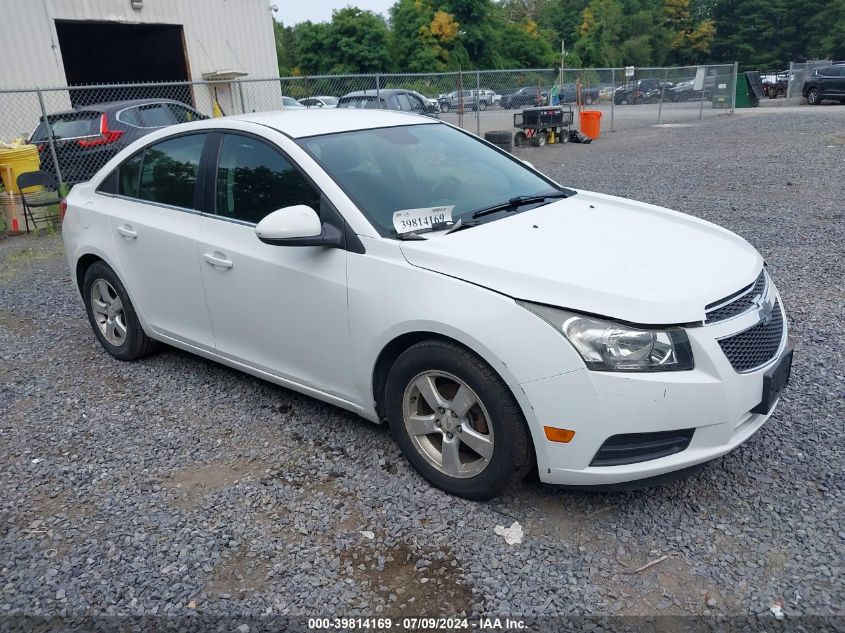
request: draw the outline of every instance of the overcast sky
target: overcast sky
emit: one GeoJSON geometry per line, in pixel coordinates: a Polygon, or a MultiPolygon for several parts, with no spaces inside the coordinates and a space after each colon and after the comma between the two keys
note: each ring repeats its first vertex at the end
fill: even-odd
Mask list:
{"type": "Polygon", "coordinates": [[[288,26],[309,20],[313,22],[330,21],[333,10],[341,8],[350,4],[359,8],[379,13],[387,17],[389,7],[394,4],[396,0],[357,0],[353,2],[343,2],[324,0],[273,0],[278,8],[278,12],[274,13],[275,18],[288,26]]]}

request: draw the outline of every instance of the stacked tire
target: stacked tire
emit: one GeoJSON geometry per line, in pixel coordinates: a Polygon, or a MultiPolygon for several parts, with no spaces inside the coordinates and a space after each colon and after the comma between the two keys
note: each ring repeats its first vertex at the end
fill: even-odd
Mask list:
{"type": "Polygon", "coordinates": [[[501,149],[508,152],[512,152],[512,137],[510,131],[489,131],[484,134],[484,139],[501,149]]]}

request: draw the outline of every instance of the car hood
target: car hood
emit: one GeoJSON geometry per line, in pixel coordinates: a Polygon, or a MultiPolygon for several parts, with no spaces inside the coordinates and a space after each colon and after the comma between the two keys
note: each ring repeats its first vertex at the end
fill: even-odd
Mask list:
{"type": "Polygon", "coordinates": [[[726,297],[754,281],[763,265],[762,256],[742,238],[709,222],[656,206],[580,190],[577,195],[498,220],[449,234],[432,235],[428,240],[402,242],[401,249],[409,264],[470,282],[516,298],[609,317],[637,324],[680,324],[704,320],[704,306],[726,297]]]}

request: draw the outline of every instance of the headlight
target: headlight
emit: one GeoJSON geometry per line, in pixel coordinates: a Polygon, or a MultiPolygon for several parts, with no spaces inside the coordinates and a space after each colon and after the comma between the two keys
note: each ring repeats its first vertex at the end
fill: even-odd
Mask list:
{"type": "Polygon", "coordinates": [[[682,328],[674,328],[649,330],[636,328],[623,324],[583,315],[548,306],[522,301],[517,303],[545,320],[566,337],[581,356],[589,369],[600,371],[676,371],[693,369],[694,362],[688,337],[682,328]]]}

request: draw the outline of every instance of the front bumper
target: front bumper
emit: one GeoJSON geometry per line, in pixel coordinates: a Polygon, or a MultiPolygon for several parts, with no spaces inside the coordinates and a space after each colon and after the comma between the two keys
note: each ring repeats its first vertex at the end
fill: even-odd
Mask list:
{"type": "Polygon", "coordinates": [[[765,372],[775,365],[787,351],[788,334],[785,319],[782,343],[774,359],[750,372],[737,374],[718,344],[717,340],[755,325],[759,317],[752,312],[711,326],[687,328],[695,360],[695,369],[690,371],[654,373],[595,372],[585,369],[522,384],[521,388],[531,407],[530,423],[533,427],[540,479],[548,483],[576,486],[602,486],[655,477],[697,465],[724,455],[746,440],[763,425],[776,408],[761,414],[752,411],[761,403],[765,372]],[[695,429],[687,449],[671,455],[623,465],[591,466],[593,459],[606,440],[613,435],[695,429]],[[567,444],[547,441],[543,431],[544,425],[575,430],[575,437],[567,444]]]}

